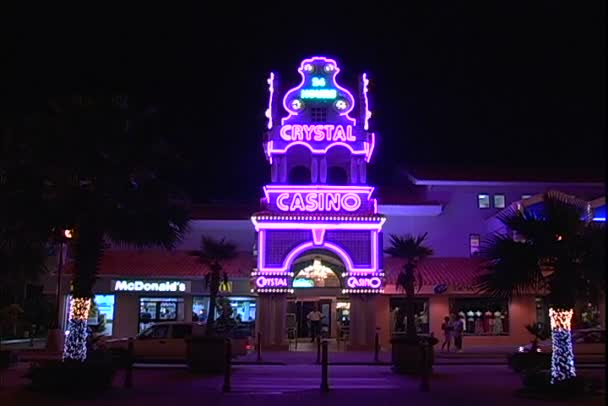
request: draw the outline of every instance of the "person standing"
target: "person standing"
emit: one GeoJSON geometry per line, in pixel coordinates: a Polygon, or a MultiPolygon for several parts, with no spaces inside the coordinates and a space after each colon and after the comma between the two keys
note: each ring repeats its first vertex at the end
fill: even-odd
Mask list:
{"type": "Polygon", "coordinates": [[[465,318],[461,315],[456,321],[454,324],[453,331],[454,342],[457,352],[462,352],[462,343],[463,333],[465,326],[465,318]]]}
{"type": "Polygon", "coordinates": [[[323,317],[322,313],[318,309],[316,305],[315,305],[312,311],[308,313],[307,318],[310,323],[311,329],[311,342],[314,342],[315,338],[320,335],[321,320],[323,317]]]}
{"type": "Polygon", "coordinates": [[[442,344],[441,349],[443,352],[447,347],[447,352],[451,351],[450,350],[451,342],[452,338],[453,324],[450,319],[451,318],[446,316],[445,318],[444,316],[444,321],[441,326],[444,336],[444,340],[442,344]]]}

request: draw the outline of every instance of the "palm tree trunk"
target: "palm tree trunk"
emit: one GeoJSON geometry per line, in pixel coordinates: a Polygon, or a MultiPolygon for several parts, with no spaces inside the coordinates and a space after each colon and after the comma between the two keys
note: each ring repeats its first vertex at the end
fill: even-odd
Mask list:
{"type": "Polygon", "coordinates": [[[219,289],[219,285],[220,271],[221,267],[213,265],[212,268],[210,284],[210,295],[209,312],[207,317],[206,330],[207,335],[212,335],[214,330],[215,318],[217,296],[219,289]]]}
{"type": "Polygon", "coordinates": [[[573,309],[556,309],[550,308],[549,311],[551,326],[552,344],[551,383],[554,384],[575,377],[576,373],[574,363],[574,357],[571,332],[571,325],[573,309]]]}
{"type": "Polygon", "coordinates": [[[75,273],[73,281],[73,297],[70,303],[68,330],[64,344],[63,359],[83,362],[87,356],[87,322],[92,302],[92,291],[101,259],[103,255],[103,234],[99,232],[97,228],[82,228],[74,243],[75,253],[75,273]]]}
{"type": "Polygon", "coordinates": [[[407,283],[405,288],[406,298],[405,296],[406,316],[406,336],[409,338],[416,338],[415,317],[414,299],[415,289],[414,285],[415,281],[412,271],[406,270],[407,283]]]}

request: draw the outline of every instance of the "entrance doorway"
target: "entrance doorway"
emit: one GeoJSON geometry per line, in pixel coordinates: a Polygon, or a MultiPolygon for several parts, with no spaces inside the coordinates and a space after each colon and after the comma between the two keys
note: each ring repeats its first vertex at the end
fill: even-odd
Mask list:
{"type": "Polygon", "coordinates": [[[308,318],[309,313],[316,308],[322,313],[321,326],[321,338],[332,338],[333,326],[335,318],[332,314],[332,299],[320,299],[316,298],[314,299],[300,300],[296,299],[288,301],[287,308],[288,315],[292,315],[291,318],[295,320],[295,336],[300,340],[307,339],[312,339],[312,333],[310,324],[308,318]]]}

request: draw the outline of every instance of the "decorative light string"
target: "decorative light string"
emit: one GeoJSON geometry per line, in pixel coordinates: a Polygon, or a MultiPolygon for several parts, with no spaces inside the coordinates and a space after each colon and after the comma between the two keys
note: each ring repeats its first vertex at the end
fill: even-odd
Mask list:
{"type": "Polygon", "coordinates": [[[63,355],[63,360],[72,360],[85,361],[87,354],[87,348],[86,344],[87,338],[87,322],[89,313],[91,306],[91,298],[73,298],[70,302],[70,318],[67,332],[66,333],[63,355]]]}
{"type": "Polygon", "coordinates": [[[551,375],[551,384],[576,377],[576,372],[574,362],[574,355],[572,343],[571,326],[571,321],[574,310],[556,309],[550,308],[549,313],[552,337],[552,352],[551,375]]]}

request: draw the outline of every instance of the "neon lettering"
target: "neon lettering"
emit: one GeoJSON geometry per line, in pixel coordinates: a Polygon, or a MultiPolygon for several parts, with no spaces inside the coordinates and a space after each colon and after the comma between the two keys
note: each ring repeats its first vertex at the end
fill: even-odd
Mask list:
{"type": "Polygon", "coordinates": [[[300,92],[300,97],[303,99],[333,99],[337,98],[337,89],[302,89],[300,92]]]}
{"type": "Polygon", "coordinates": [[[284,202],[285,199],[289,198],[289,193],[281,193],[277,198],[277,203],[276,203],[278,208],[283,211],[289,211],[289,206],[287,206],[284,202]]]}
{"type": "Polygon", "coordinates": [[[143,291],[148,292],[186,292],[186,284],[178,281],[173,281],[149,282],[140,280],[134,281],[118,280],[114,282],[113,291],[128,291],[139,292],[143,291]]]}
{"type": "Polygon", "coordinates": [[[347,286],[350,288],[369,288],[376,289],[380,288],[382,284],[382,280],[378,277],[360,277],[350,276],[347,280],[347,286]]]}
{"type": "Polygon", "coordinates": [[[315,87],[322,87],[326,86],[326,82],[325,78],[319,77],[313,77],[312,80],[312,86],[315,87]]]}
{"type": "Polygon", "coordinates": [[[316,192],[298,192],[290,193],[286,192],[279,195],[276,200],[276,205],[279,210],[287,212],[316,212],[323,211],[336,212],[343,211],[353,212],[359,209],[362,204],[362,199],[358,194],[350,192],[341,192],[320,191],[316,192]]]}
{"type": "Polygon", "coordinates": [[[255,280],[256,287],[260,288],[271,287],[288,287],[288,282],[286,277],[272,277],[260,276],[255,280]]]}
{"type": "Polygon", "coordinates": [[[318,142],[322,141],[337,142],[355,142],[356,138],[353,134],[353,127],[350,125],[345,126],[341,125],[334,125],[330,124],[324,125],[312,125],[288,124],[281,127],[279,134],[282,139],[287,142],[296,141],[311,141],[313,140],[318,142]]]}

